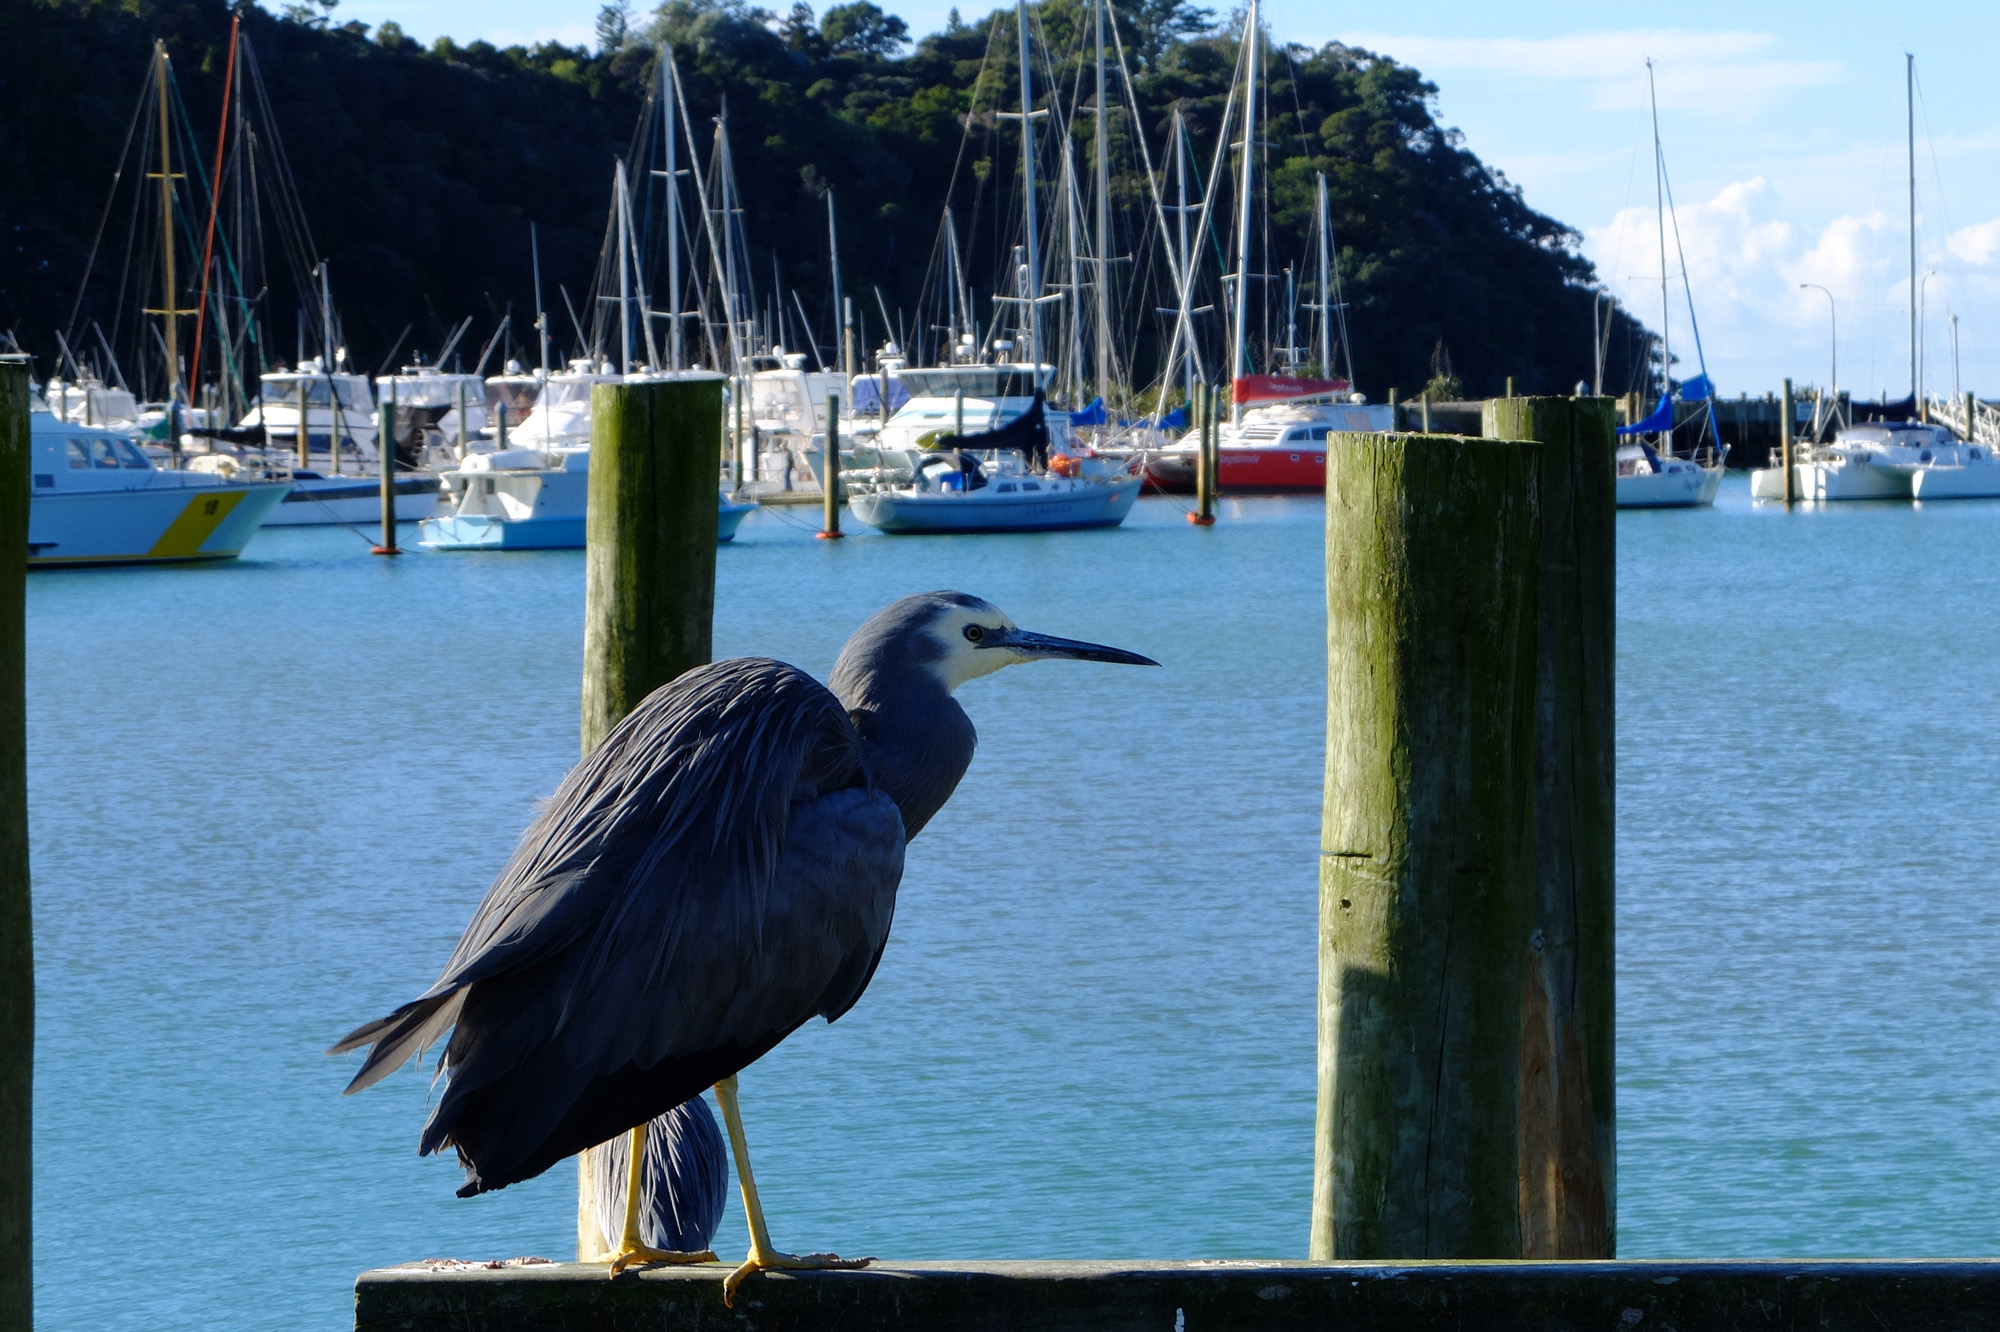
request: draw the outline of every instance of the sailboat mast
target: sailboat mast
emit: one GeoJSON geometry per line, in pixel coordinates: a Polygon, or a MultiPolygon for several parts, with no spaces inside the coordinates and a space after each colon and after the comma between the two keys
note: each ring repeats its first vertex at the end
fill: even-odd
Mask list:
{"type": "MultiPolygon", "coordinates": [[[[321,259],[319,266],[322,308],[323,371],[330,376],[337,368],[335,360],[334,322],[330,298],[330,285],[327,261],[321,259]]],[[[330,404],[334,407],[337,421],[339,403],[330,404]]]]}
{"type": "Polygon", "coordinates": [[[1913,54],[1906,52],[1906,114],[1908,157],[1909,275],[1910,377],[1912,406],[1916,409],[1919,387],[1918,360],[1918,299],[1914,130],[1913,54]]]}
{"type": "Polygon", "coordinates": [[[722,225],[725,255],[725,280],[724,305],[730,324],[731,355],[734,361],[733,374],[747,374],[747,360],[742,341],[748,308],[742,298],[736,243],[740,210],[726,123],[727,107],[723,99],[717,121],[717,151],[721,177],[722,225]]]}
{"type": "Polygon", "coordinates": [[[845,300],[841,282],[838,255],[837,226],[833,191],[830,187],[826,192],[829,235],[830,263],[833,286],[834,316],[839,325],[840,348],[842,372],[850,381],[856,372],[852,309],[845,300]]]}
{"type": "Polygon", "coordinates": [[[160,313],[163,317],[169,401],[178,400],[180,390],[177,319],[182,312],[178,310],[173,221],[173,175],[171,171],[168,90],[168,60],[163,41],[157,41],[155,47],[159,152],[160,199],[162,216],[163,297],[160,313]]]}
{"type": "Polygon", "coordinates": [[[618,224],[617,231],[619,250],[619,303],[621,346],[620,375],[631,374],[630,258],[631,238],[625,166],[622,159],[615,164],[614,178],[618,224]]]}
{"type": "Polygon", "coordinates": [[[1319,268],[1318,296],[1320,311],[1320,359],[1321,375],[1326,378],[1333,378],[1331,326],[1334,314],[1331,299],[1330,259],[1328,238],[1330,219],[1326,175],[1322,172],[1317,174],[1316,186],[1318,219],[1317,240],[1319,268]]]}
{"type": "MultiPolygon", "coordinates": [[[[1179,336],[1186,325],[1191,260],[1187,220],[1188,213],[1187,184],[1188,149],[1181,111],[1178,104],[1173,111],[1172,129],[1175,151],[1177,187],[1177,204],[1176,211],[1178,234],[1180,305],[1176,331],[1179,336]]],[[[1194,376],[1193,357],[1191,353],[1184,362],[1183,383],[1185,401],[1192,403],[1194,376]]],[[[1192,343],[1192,331],[1187,329],[1187,337],[1192,343]]]]}
{"type": "Polygon", "coordinates": [[[665,160],[668,291],[667,307],[670,321],[670,368],[677,373],[684,369],[684,348],[679,307],[681,292],[678,242],[680,229],[674,87],[675,72],[670,46],[662,43],[660,56],[665,160]]]}
{"type": "MultiPolygon", "coordinates": [[[[1245,27],[1245,115],[1240,178],[1237,259],[1232,360],[1232,384],[1245,376],[1247,368],[1247,336],[1249,273],[1253,208],[1252,204],[1257,123],[1256,95],[1259,0],[1250,0],[1245,27]]],[[[1232,422],[1240,424],[1244,408],[1232,392],[1232,422]]]]}
{"type": "Polygon", "coordinates": [[[1660,363],[1662,398],[1671,396],[1670,366],[1671,362],[1669,334],[1670,304],[1668,296],[1668,271],[1665,242],[1664,167],[1658,128],[1657,102],[1652,61],[1647,61],[1656,176],[1656,214],[1658,230],[1662,316],[1660,335],[1660,363]]]}
{"type": "Polygon", "coordinates": [[[960,266],[954,219],[950,205],[946,205],[944,213],[949,271],[947,282],[948,294],[948,343],[943,364],[951,364],[955,361],[960,331],[960,308],[959,304],[960,266]]]}
{"type": "Polygon", "coordinates": [[[1030,365],[1040,366],[1042,359],[1039,331],[1039,299],[1041,291],[1039,236],[1036,202],[1033,117],[1034,113],[1025,0],[1017,0],[1018,58],[1021,87],[1027,286],[1024,296],[1030,365]]]}
{"type": "Polygon", "coordinates": [[[1108,122],[1104,30],[1106,0],[1095,0],[1095,65],[1097,114],[1095,118],[1096,192],[1095,240],[1097,265],[1096,316],[1096,362],[1097,396],[1110,408],[1110,290],[1108,122]]]}

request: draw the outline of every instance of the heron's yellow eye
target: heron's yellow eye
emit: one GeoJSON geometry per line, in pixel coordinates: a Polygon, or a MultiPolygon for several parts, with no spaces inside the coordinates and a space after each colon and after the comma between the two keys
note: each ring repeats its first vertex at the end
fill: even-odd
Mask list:
{"type": "Polygon", "coordinates": [[[983,627],[975,623],[966,625],[963,631],[964,637],[969,641],[976,644],[982,640],[985,632],[983,627]]]}

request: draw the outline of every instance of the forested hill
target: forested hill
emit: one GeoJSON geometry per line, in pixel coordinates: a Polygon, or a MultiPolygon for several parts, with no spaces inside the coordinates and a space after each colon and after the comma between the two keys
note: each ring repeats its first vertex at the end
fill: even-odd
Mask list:
{"type": "MultiPolygon", "coordinates": [[[[374,30],[295,3],[282,18],[250,5],[241,10],[316,247],[328,258],[355,364],[372,372],[407,324],[410,347],[436,349],[446,327],[471,314],[483,331],[510,305],[522,344],[533,303],[527,228],[537,223],[552,328],[570,344],[557,285],[584,306],[603,241],[613,160],[628,152],[661,39],[674,44],[692,115],[705,122],[725,98],[754,276],[767,291],[775,260],[784,288],[796,289],[823,341],[832,334],[823,190],[833,187],[842,233],[842,278],[880,332],[871,289],[920,324],[944,204],[952,202],[982,316],[1018,236],[1018,123],[994,115],[1017,105],[1011,10],[917,39],[867,0],[779,17],[734,0],[671,0],[630,20],[608,8],[601,49],[414,43],[393,23],[374,30]]],[[[1271,272],[1291,261],[1307,274],[1315,172],[1327,173],[1358,384],[1377,398],[1393,385],[1410,397],[1440,369],[1454,370],[1469,394],[1494,393],[1511,374],[1525,391],[1566,389],[1592,372],[1592,272],[1568,227],[1538,213],[1433,118],[1433,88],[1413,69],[1354,48],[1286,46],[1277,32],[1268,63],[1271,272]]],[[[213,138],[232,11],[220,0],[11,0],[0,8],[0,326],[52,369],[55,329],[112,326],[124,264],[150,261],[118,250],[132,202],[113,208],[88,286],[83,282],[156,37],[171,54],[177,91],[200,135],[213,138]]],[[[1185,111],[1201,173],[1206,174],[1237,56],[1238,33],[1181,0],[1137,0],[1118,19],[1148,146],[1158,166],[1172,109],[1185,111]]],[[[1139,230],[1151,208],[1127,116],[1112,115],[1122,254],[1158,274],[1139,230]]],[[[1059,96],[1072,106],[1090,8],[1077,0],[1041,0],[1040,21],[1059,96]]],[[[266,320],[280,357],[290,355],[296,294],[273,277],[266,320]]],[[[1131,316],[1131,339],[1157,348],[1164,295],[1131,316]]],[[[1611,348],[1621,392],[1634,335],[1623,326],[1611,348]]],[[[1078,174],[1089,173],[1091,120],[1077,115],[1078,174]]],[[[1223,258],[1213,238],[1203,256],[1212,298],[1223,258]]],[[[121,328],[133,329],[129,281],[121,328]]],[[[123,201],[141,168],[126,168],[123,201]]]]}

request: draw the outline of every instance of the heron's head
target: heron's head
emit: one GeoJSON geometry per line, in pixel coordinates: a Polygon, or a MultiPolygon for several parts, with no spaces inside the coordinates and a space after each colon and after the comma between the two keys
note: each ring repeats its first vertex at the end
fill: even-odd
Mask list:
{"type": "Polygon", "coordinates": [[[993,604],[964,593],[941,591],[905,597],[872,617],[851,639],[835,669],[835,682],[864,672],[879,681],[882,675],[921,671],[950,692],[962,684],[1013,664],[1044,659],[1067,659],[1139,665],[1159,665],[1152,659],[1126,650],[1024,630],[993,604]]]}

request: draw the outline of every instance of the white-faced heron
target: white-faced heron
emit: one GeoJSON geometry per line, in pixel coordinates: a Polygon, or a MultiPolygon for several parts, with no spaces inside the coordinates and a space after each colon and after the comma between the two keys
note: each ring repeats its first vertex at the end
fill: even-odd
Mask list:
{"type": "MultiPolygon", "coordinates": [[[[618,1135],[714,1087],[730,1139],[751,1235],[750,1257],[725,1282],[725,1299],[754,1270],[856,1267],[868,1261],[780,1253],[772,1246],[753,1180],[736,1095],[736,1075],[816,1014],[835,1021],[859,999],[883,954],[907,844],[950,797],[974,754],[976,730],[951,694],[959,685],[1012,664],[1049,658],[1157,665],[1136,653],[1024,631],[988,602],[956,592],[906,597],[870,618],[845,645],[827,687],[779,661],[740,658],[694,669],[650,694],[558,787],[483,900],[439,980],[419,998],[345,1036],[333,1052],[373,1046],[348,1091],[370,1085],[450,1031],[439,1066],[448,1082],[420,1137],[421,1154],[452,1146],[466,1172],[461,1197],[504,1187],[618,1135]]],[[[611,1265],[691,1259],[641,1243],[635,1193],[611,1265]]]]}
{"type": "Polygon", "coordinates": [[[648,1122],[642,1134],[613,1136],[591,1155],[598,1232],[615,1243],[627,1223],[632,1142],[643,1140],[637,1220],[637,1241],[650,1250],[692,1254],[704,1260],[714,1260],[709,1250],[724,1209],[729,1164],[722,1134],[704,1099],[698,1095],[648,1122]]]}

